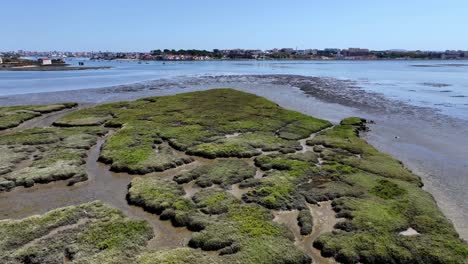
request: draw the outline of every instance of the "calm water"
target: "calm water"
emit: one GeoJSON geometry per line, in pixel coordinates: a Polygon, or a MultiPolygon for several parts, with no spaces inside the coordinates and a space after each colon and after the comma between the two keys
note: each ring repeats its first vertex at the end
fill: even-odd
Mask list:
{"type": "MultiPolygon", "coordinates": [[[[99,62],[85,61],[86,66],[111,66],[115,68],[102,70],[50,72],[16,72],[0,71],[0,96],[51,91],[57,91],[104,87],[172,77],[183,76],[223,75],[238,74],[293,74],[311,76],[322,76],[354,80],[364,89],[381,93],[388,97],[408,102],[415,105],[440,109],[444,114],[468,120],[468,62],[438,61],[334,61],[327,62],[307,61],[246,61],[182,62],[144,62],[140,64],[135,61],[107,61],[99,62]],[[426,67],[414,67],[413,65],[421,65],[426,67]]],[[[68,62],[77,65],[80,60],[74,59],[68,62]]]]}

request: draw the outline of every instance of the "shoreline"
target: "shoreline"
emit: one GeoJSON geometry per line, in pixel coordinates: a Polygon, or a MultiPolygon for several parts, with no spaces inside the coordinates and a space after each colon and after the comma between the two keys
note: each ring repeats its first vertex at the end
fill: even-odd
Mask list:
{"type": "Polygon", "coordinates": [[[168,79],[114,87],[33,94],[0,97],[0,105],[47,103],[71,100],[79,102],[96,104],[113,101],[138,99],[142,97],[173,94],[192,91],[223,87],[229,87],[263,96],[283,107],[335,122],[347,116],[359,116],[373,120],[377,123],[371,126],[371,131],[365,135],[365,139],[381,151],[388,153],[400,160],[409,168],[422,178],[426,190],[434,196],[440,209],[454,224],[461,237],[468,241],[468,207],[466,203],[468,196],[464,189],[468,184],[467,170],[468,166],[468,152],[461,143],[468,135],[468,122],[440,114],[433,109],[410,106],[404,103],[385,98],[381,95],[364,91],[349,81],[341,81],[336,79],[287,75],[241,75],[237,76],[224,76],[168,79]]]}
{"type": "Polygon", "coordinates": [[[20,67],[0,67],[0,71],[69,71],[88,70],[108,69],[113,68],[110,66],[24,66],[20,67]]]}

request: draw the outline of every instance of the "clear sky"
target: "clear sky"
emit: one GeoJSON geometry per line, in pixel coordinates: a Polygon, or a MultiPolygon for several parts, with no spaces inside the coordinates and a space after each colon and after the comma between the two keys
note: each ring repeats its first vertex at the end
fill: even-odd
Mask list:
{"type": "Polygon", "coordinates": [[[0,4],[0,15],[2,23],[0,27],[0,51],[24,49],[24,50],[119,51],[146,51],[165,48],[184,49],[242,48],[263,49],[286,47],[303,49],[308,48],[332,48],[365,47],[373,49],[415,49],[434,50],[457,49],[468,50],[468,0],[246,0],[127,0],[2,0],[0,4]]]}

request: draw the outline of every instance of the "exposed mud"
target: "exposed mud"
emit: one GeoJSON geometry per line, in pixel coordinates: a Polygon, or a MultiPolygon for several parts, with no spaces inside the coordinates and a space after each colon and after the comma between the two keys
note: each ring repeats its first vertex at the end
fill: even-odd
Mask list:
{"type": "Polygon", "coordinates": [[[241,199],[243,194],[244,194],[253,189],[249,187],[247,188],[241,188],[240,189],[239,184],[235,184],[230,187],[232,188],[226,191],[228,192],[238,199],[241,199]]]}
{"type": "Polygon", "coordinates": [[[308,151],[313,151],[313,147],[306,144],[307,140],[310,140],[314,138],[316,134],[317,133],[314,133],[309,136],[309,137],[299,140],[299,142],[302,148],[301,150],[297,151],[297,153],[304,153],[308,151]]]}
{"type": "Polygon", "coordinates": [[[322,264],[333,264],[338,263],[332,258],[325,258],[321,256],[320,251],[312,246],[314,240],[318,238],[322,234],[332,232],[336,223],[337,223],[341,220],[335,217],[335,213],[332,208],[331,201],[321,202],[316,205],[307,204],[308,206],[313,218],[313,229],[311,234],[303,237],[300,233],[300,228],[298,224],[297,219],[299,212],[298,210],[284,211],[278,211],[274,212],[274,221],[284,225],[290,229],[294,236],[295,240],[295,244],[313,259],[313,263],[322,264]]]}

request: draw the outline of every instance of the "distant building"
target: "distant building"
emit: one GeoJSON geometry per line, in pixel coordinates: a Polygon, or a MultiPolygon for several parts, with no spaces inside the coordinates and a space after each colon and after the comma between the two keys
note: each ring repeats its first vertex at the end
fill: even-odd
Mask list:
{"type": "Polygon", "coordinates": [[[354,57],[361,56],[365,56],[369,55],[370,52],[369,49],[354,48],[350,48],[346,50],[343,50],[343,55],[346,56],[354,57]]]}
{"type": "Polygon", "coordinates": [[[3,60],[0,56],[0,64],[3,64],[3,60]]]}
{"type": "Polygon", "coordinates": [[[290,54],[295,53],[295,50],[292,48],[283,48],[279,51],[290,54]]]}
{"type": "Polygon", "coordinates": [[[318,51],[317,49],[306,49],[305,52],[306,55],[317,55],[318,51]]]}
{"type": "Polygon", "coordinates": [[[299,55],[306,55],[306,51],[304,50],[296,50],[296,54],[299,55]]]}
{"type": "Polygon", "coordinates": [[[48,58],[42,58],[38,59],[38,62],[42,65],[50,65],[52,64],[52,60],[48,58]]]}

